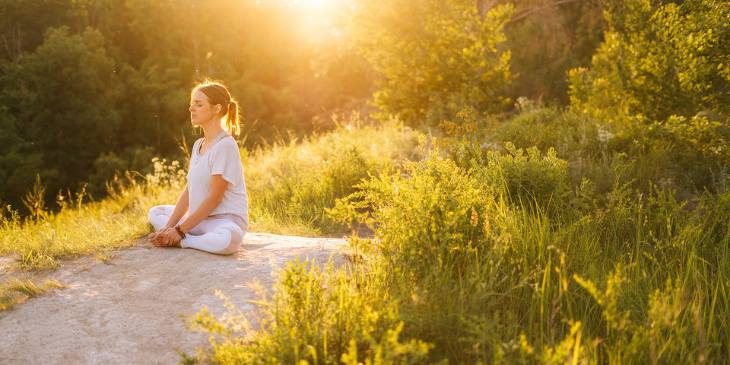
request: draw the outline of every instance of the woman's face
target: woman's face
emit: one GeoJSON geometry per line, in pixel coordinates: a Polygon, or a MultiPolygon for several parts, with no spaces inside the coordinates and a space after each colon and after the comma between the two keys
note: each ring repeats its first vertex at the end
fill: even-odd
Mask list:
{"type": "Polygon", "coordinates": [[[193,125],[199,125],[207,123],[217,117],[221,107],[220,105],[210,105],[208,98],[202,91],[198,90],[192,95],[189,110],[191,114],[191,121],[193,125]]]}

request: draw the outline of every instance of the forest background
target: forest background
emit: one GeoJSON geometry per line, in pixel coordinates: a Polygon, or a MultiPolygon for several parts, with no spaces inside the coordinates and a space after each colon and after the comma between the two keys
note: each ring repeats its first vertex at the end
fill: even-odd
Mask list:
{"type": "MultiPolygon", "coordinates": [[[[148,174],[153,156],[181,159],[180,146],[194,138],[187,109],[189,89],[204,76],[223,80],[240,103],[244,122],[240,143],[249,148],[335,128],[332,114],[346,115],[355,110],[365,115],[375,109],[368,102],[383,74],[365,56],[380,57],[366,49],[372,28],[353,25],[366,9],[350,1],[337,2],[326,11],[288,1],[128,1],[4,0],[0,2],[0,185],[0,200],[26,214],[30,211],[21,201],[38,179],[45,188],[47,207],[54,208],[57,194],[73,195],[83,189],[97,200],[105,195],[104,182],[126,169],[148,174]]],[[[522,0],[515,2],[514,17],[505,26],[506,40],[488,46],[499,48],[501,77],[484,78],[491,95],[467,103],[497,113],[513,111],[513,101],[522,96],[545,104],[564,105],[568,103],[566,70],[588,64],[606,29],[600,1],[564,1],[522,0]]],[[[456,92],[462,79],[479,66],[460,56],[448,55],[448,48],[425,39],[431,36],[452,37],[444,32],[419,35],[427,46],[419,57],[451,57],[425,67],[444,67],[448,62],[455,76],[447,85],[418,72],[440,72],[444,70],[417,69],[397,80],[403,90],[412,86],[423,95],[414,103],[425,103],[434,87],[446,87],[447,93],[456,92]]],[[[418,20],[404,14],[428,16],[418,2],[398,4],[392,19],[381,19],[393,25],[402,24],[404,33],[418,20]]],[[[471,4],[482,15],[500,1],[476,1],[471,4]]],[[[427,124],[419,116],[402,114],[413,124],[427,124]]],[[[470,39],[444,39],[469,45],[470,39]]],[[[385,66],[398,73],[397,66],[385,66]]],[[[389,108],[387,113],[403,112],[389,108]]]]}

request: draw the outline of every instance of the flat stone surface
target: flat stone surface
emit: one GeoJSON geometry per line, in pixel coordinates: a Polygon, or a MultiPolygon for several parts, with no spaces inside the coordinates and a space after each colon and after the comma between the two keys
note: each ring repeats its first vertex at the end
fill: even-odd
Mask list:
{"type": "Polygon", "coordinates": [[[143,239],[135,246],[115,252],[113,258],[105,263],[87,258],[70,262],[46,276],[68,286],[28,300],[8,311],[0,312],[0,364],[176,364],[180,359],[177,349],[193,355],[197,347],[207,347],[210,334],[190,331],[185,327],[186,319],[205,306],[217,318],[225,312],[223,301],[213,293],[218,288],[242,311],[250,313],[256,308],[247,301],[257,299],[249,285],[255,281],[271,289],[276,270],[295,257],[312,258],[322,265],[330,256],[340,265],[344,260],[338,251],[346,242],[342,239],[297,237],[258,233],[247,233],[238,255],[222,256],[192,249],[154,247],[143,239]]]}

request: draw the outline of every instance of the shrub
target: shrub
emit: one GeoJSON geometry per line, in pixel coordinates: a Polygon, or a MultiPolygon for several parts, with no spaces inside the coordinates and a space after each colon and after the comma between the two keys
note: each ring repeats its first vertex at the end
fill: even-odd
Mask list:
{"type": "Polygon", "coordinates": [[[582,159],[594,159],[600,157],[606,149],[614,135],[608,129],[584,114],[572,111],[561,111],[555,108],[542,108],[523,112],[497,125],[494,129],[494,137],[495,141],[512,142],[516,147],[525,149],[534,146],[543,151],[553,147],[560,158],[568,160],[582,159]]]}
{"type": "Polygon", "coordinates": [[[674,115],[689,118],[705,110],[726,114],[729,100],[727,91],[730,80],[730,63],[725,40],[730,32],[727,19],[730,14],[730,4],[721,0],[692,0],[679,3],[641,0],[608,1],[606,12],[608,27],[603,43],[594,55],[590,69],[575,69],[570,72],[572,105],[601,119],[621,123],[643,123],[662,122],[674,115]]]}
{"type": "MultiPolygon", "coordinates": [[[[405,324],[404,331],[406,338],[418,338],[434,343],[437,350],[428,361],[439,361],[446,356],[452,359],[474,359],[494,349],[491,336],[480,346],[462,348],[460,344],[469,341],[474,332],[481,333],[498,327],[499,316],[492,313],[473,318],[481,309],[498,307],[503,302],[487,293],[508,289],[513,280],[502,281],[496,274],[505,267],[500,257],[510,247],[514,216],[508,206],[499,203],[480,181],[450,160],[441,158],[437,152],[433,152],[425,160],[406,164],[403,173],[382,174],[361,184],[362,191],[339,201],[338,208],[332,213],[341,213],[347,221],[358,214],[371,215],[376,237],[370,241],[355,240],[355,247],[362,250],[365,260],[362,265],[370,271],[383,273],[383,284],[364,283],[367,289],[389,294],[398,305],[405,324]],[[479,323],[486,324],[489,328],[481,327],[479,323]]],[[[505,323],[504,333],[514,333],[514,323],[505,323]]]]}
{"type": "Polygon", "coordinates": [[[120,155],[113,152],[101,153],[94,162],[94,171],[89,177],[89,193],[95,196],[102,196],[106,191],[106,183],[123,175],[128,171],[136,172],[136,176],[143,176],[151,172],[154,167],[154,161],[152,167],[149,163],[154,156],[152,147],[128,147],[120,155]]]}
{"type": "Polygon", "coordinates": [[[516,148],[511,142],[505,144],[506,153],[489,152],[486,165],[474,172],[476,177],[498,194],[503,194],[508,197],[510,202],[516,206],[533,206],[547,210],[563,209],[568,206],[566,202],[571,193],[567,171],[567,162],[557,157],[554,149],[550,147],[544,157],[535,146],[524,150],[516,148]]]}
{"type": "Polygon", "coordinates": [[[219,290],[215,293],[226,302],[228,312],[221,321],[210,315],[205,307],[190,320],[190,328],[221,336],[220,341],[211,336],[211,350],[197,354],[197,361],[212,361],[219,364],[333,364],[341,362],[347,364],[420,364],[431,346],[416,340],[402,341],[398,338],[402,328],[392,304],[384,301],[381,295],[358,290],[357,280],[350,277],[343,268],[335,269],[331,260],[323,270],[310,261],[301,262],[297,259],[287,263],[274,287],[273,295],[256,318],[259,328],[254,330],[245,314],[241,313],[219,290]]]}

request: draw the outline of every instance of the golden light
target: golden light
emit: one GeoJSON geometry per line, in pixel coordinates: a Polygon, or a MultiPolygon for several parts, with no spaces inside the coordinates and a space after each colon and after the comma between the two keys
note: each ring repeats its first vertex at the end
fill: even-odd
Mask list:
{"type": "Polygon", "coordinates": [[[293,0],[289,2],[293,6],[300,7],[305,10],[316,11],[321,11],[330,10],[336,1],[337,0],[293,0]]]}
{"type": "Polygon", "coordinates": [[[349,0],[289,0],[288,5],[299,12],[301,16],[299,20],[301,23],[300,33],[308,40],[314,42],[322,42],[332,37],[337,32],[333,24],[333,17],[337,16],[338,7],[345,6],[349,0]]]}

